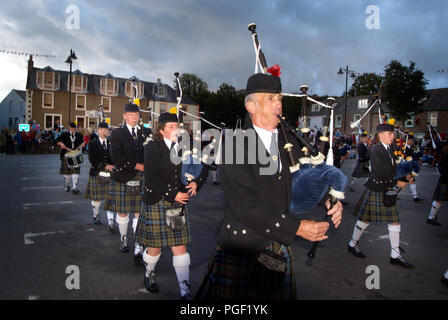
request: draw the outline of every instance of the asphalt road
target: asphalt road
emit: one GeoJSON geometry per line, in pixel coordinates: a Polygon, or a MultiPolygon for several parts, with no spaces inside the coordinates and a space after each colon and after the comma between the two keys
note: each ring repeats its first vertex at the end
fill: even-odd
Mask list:
{"type": "MultiPolygon", "coordinates": [[[[160,289],[158,294],[146,293],[143,282],[143,267],[133,265],[132,253],[124,254],[119,251],[119,233],[112,234],[107,230],[105,212],[101,212],[102,226],[95,226],[92,222],[90,201],[83,196],[88,178],[88,161],[84,162],[81,171],[80,186],[81,194],[64,193],[64,179],[59,173],[59,155],[12,155],[0,157],[0,199],[0,299],[128,299],[167,300],[180,298],[170,250],[164,249],[156,270],[160,289]],[[74,275],[70,265],[79,269],[79,289],[69,290],[66,285],[67,279],[71,280],[74,275]]],[[[405,256],[416,266],[412,271],[388,264],[390,247],[386,225],[371,225],[362,237],[360,245],[368,259],[355,258],[347,252],[347,244],[351,237],[355,219],[351,213],[364,188],[360,180],[355,185],[356,192],[348,192],[343,221],[339,229],[330,228],[329,239],[322,243],[313,261],[306,256],[311,243],[299,238],[293,243],[298,299],[448,299],[448,289],[440,283],[440,277],[448,267],[448,204],[439,209],[439,221],[444,226],[436,227],[426,224],[438,175],[435,168],[423,167],[417,182],[418,191],[426,201],[415,203],[408,189],[401,193],[398,203],[402,228],[401,245],[406,251],[405,256]],[[366,289],[366,280],[370,275],[365,269],[371,265],[378,266],[380,289],[366,289]]],[[[193,241],[189,248],[192,262],[190,275],[193,291],[198,288],[216,244],[216,231],[222,216],[224,202],[222,189],[209,181],[194,200],[190,201],[190,219],[193,241]]],[[[347,160],[343,165],[343,171],[350,176],[356,160],[347,160]]],[[[323,207],[316,207],[308,216],[314,219],[321,219],[323,207]]]]}

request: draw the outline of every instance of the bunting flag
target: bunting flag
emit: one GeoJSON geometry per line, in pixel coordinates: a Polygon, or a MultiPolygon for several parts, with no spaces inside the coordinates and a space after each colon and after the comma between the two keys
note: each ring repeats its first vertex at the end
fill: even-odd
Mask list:
{"type": "Polygon", "coordinates": [[[13,51],[2,49],[0,49],[0,53],[8,54],[13,55],[21,55],[38,57],[49,58],[56,58],[59,56],[54,55],[44,54],[40,54],[24,52],[17,51],[13,51]]]}

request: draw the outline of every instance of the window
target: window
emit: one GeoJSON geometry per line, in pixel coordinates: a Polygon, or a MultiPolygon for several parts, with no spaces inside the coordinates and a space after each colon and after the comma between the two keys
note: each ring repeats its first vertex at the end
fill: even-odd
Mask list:
{"type": "Polygon", "coordinates": [[[54,105],[54,96],[53,92],[43,92],[42,99],[42,108],[48,108],[52,109],[54,108],[53,103],[54,105]]]}
{"type": "Polygon", "coordinates": [[[361,115],[359,114],[354,114],[353,117],[353,122],[354,122],[358,121],[361,117],[361,115]]]}
{"type": "Polygon", "coordinates": [[[404,124],[405,128],[412,128],[414,125],[414,115],[411,116],[411,117],[405,120],[404,124]]]}
{"type": "Polygon", "coordinates": [[[429,112],[428,115],[428,122],[429,122],[431,126],[436,127],[437,127],[438,117],[438,112],[429,112]]]}
{"type": "Polygon", "coordinates": [[[37,73],[37,81],[36,81],[39,88],[43,89],[56,90],[59,86],[59,74],[54,72],[40,71],[38,72],[37,73]]]}
{"type": "MultiPolygon", "coordinates": [[[[131,81],[127,81],[126,84],[125,92],[128,97],[133,98],[134,98],[135,94],[135,90],[132,86],[132,82],[131,81]]],[[[137,88],[138,88],[139,98],[143,98],[144,86],[142,82],[136,82],[137,88]]]]}
{"type": "Polygon", "coordinates": [[[166,94],[166,88],[162,87],[163,86],[160,86],[156,87],[156,92],[157,96],[162,97],[164,97],[166,94]]]}
{"type": "Polygon", "coordinates": [[[60,125],[62,122],[62,115],[58,114],[54,114],[46,113],[45,112],[44,117],[45,130],[52,130],[57,120],[59,120],[60,125]]]}
{"type": "Polygon", "coordinates": [[[85,110],[86,108],[86,96],[84,95],[76,95],[76,110],[85,110]]]}
{"type": "Polygon", "coordinates": [[[79,128],[85,128],[85,117],[83,116],[76,116],[77,126],[79,128]]]}
{"type": "Polygon", "coordinates": [[[311,108],[311,112],[319,112],[321,108],[320,105],[319,105],[315,103],[316,104],[312,104],[311,108]]]}
{"type": "Polygon", "coordinates": [[[111,98],[109,97],[101,97],[101,105],[103,106],[104,112],[111,112],[111,98]]]}
{"type": "Polygon", "coordinates": [[[116,95],[118,90],[115,79],[109,79],[103,78],[105,79],[101,79],[101,90],[102,94],[110,96],[112,96],[116,95]]]}
{"type": "Polygon", "coordinates": [[[359,109],[363,109],[368,107],[368,99],[361,99],[359,100],[358,101],[358,107],[359,109]]]}
{"type": "Polygon", "coordinates": [[[342,124],[342,115],[336,115],[335,120],[335,127],[337,128],[341,128],[342,124]]]}
{"type": "Polygon", "coordinates": [[[71,91],[74,92],[80,92],[78,93],[84,92],[87,88],[87,78],[83,76],[79,75],[72,75],[72,82],[71,91]]]}
{"type": "Polygon", "coordinates": [[[167,105],[165,104],[160,104],[160,114],[168,111],[166,109],[167,107],[167,105]]]}

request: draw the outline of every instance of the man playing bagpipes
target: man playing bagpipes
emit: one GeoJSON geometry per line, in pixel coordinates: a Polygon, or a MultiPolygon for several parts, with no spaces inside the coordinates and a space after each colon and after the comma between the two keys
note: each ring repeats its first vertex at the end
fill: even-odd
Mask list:
{"type": "Polygon", "coordinates": [[[369,164],[369,155],[368,140],[368,136],[365,132],[361,134],[361,140],[357,146],[357,151],[358,155],[357,164],[352,174],[352,177],[350,185],[350,191],[354,192],[353,186],[357,178],[367,177],[370,175],[369,164]]]}
{"type": "MultiPolygon", "coordinates": [[[[94,139],[90,140],[88,147],[88,154],[91,165],[89,173],[89,178],[85,194],[85,198],[90,199],[93,210],[93,218],[94,224],[98,225],[101,224],[99,215],[100,213],[101,202],[107,198],[109,189],[110,175],[114,168],[115,168],[109,153],[110,145],[110,140],[108,139],[109,129],[107,122],[100,122],[98,130],[98,137],[94,139]]],[[[108,210],[107,215],[109,230],[114,233],[114,213],[108,210]]]]}
{"type": "MultiPolygon", "coordinates": [[[[231,136],[233,148],[229,150],[226,142],[223,152],[224,157],[220,165],[221,183],[226,201],[225,214],[218,236],[218,245],[208,267],[208,271],[197,293],[197,299],[225,300],[232,299],[296,299],[296,293],[292,253],[290,245],[297,235],[311,241],[321,241],[329,237],[325,235],[329,226],[329,222],[317,222],[309,220],[299,220],[289,215],[292,189],[292,175],[289,169],[289,153],[283,147],[286,143],[283,135],[279,133],[279,117],[282,113],[281,81],[279,76],[258,73],[250,77],[247,82],[245,104],[247,115],[243,130],[237,131],[231,136]],[[245,134],[255,134],[253,143],[245,143],[245,134]],[[243,161],[237,163],[235,157],[243,161]],[[244,141],[236,145],[235,141],[244,141]]],[[[342,205],[338,201],[328,213],[336,228],[342,220],[342,205]]],[[[287,132],[290,137],[292,153],[296,159],[302,156],[298,142],[287,132]]]]}
{"type": "MultiPolygon", "coordinates": [[[[404,151],[404,157],[406,161],[414,161],[414,163],[417,167],[417,174],[419,170],[418,161],[420,160],[420,156],[417,151],[415,145],[415,140],[413,135],[408,135],[407,140],[404,151]]],[[[423,201],[424,199],[420,197],[419,196],[417,192],[416,183],[416,179],[414,176],[414,178],[409,184],[410,189],[413,196],[414,202],[423,201]]]]}
{"type": "MultiPolygon", "coordinates": [[[[355,256],[361,258],[367,258],[361,251],[358,244],[363,233],[371,222],[388,223],[389,236],[391,248],[390,259],[390,264],[397,265],[407,268],[414,267],[401,254],[399,245],[401,226],[400,226],[396,200],[398,192],[406,186],[408,181],[397,180],[395,177],[397,166],[393,152],[392,145],[394,138],[394,126],[387,123],[381,123],[376,129],[378,135],[379,143],[371,147],[370,152],[371,173],[365,185],[367,189],[363,193],[356,206],[353,214],[358,218],[354,228],[353,234],[348,246],[348,251],[355,256]]],[[[410,175],[406,178],[410,179],[410,175]]]]}
{"type": "Polygon", "coordinates": [[[66,186],[65,192],[70,192],[70,180],[72,180],[72,192],[75,194],[79,193],[78,185],[79,181],[80,171],[80,165],[74,168],[70,168],[67,162],[66,156],[67,152],[72,152],[76,150],[80,151],[85,145],[82,134],[76,131],[77,126],[73,121],[70,125],[68,132],[63,132],[57,139],[57,145],[61,147],[60,157],[61,163],[60,169],[59,173],[64,175],[66,186]]]}

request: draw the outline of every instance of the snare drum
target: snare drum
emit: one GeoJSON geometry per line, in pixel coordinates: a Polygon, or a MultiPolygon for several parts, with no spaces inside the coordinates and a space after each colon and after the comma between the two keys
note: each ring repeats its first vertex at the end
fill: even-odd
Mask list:
{"type": "Polygon", "coordinates": [[[68,168],[73,169],[80,167],[80,166],[83,162],[82,150],[74,150],[73,151],[69,151],[65,154],[65,158],[68,168]]]}

